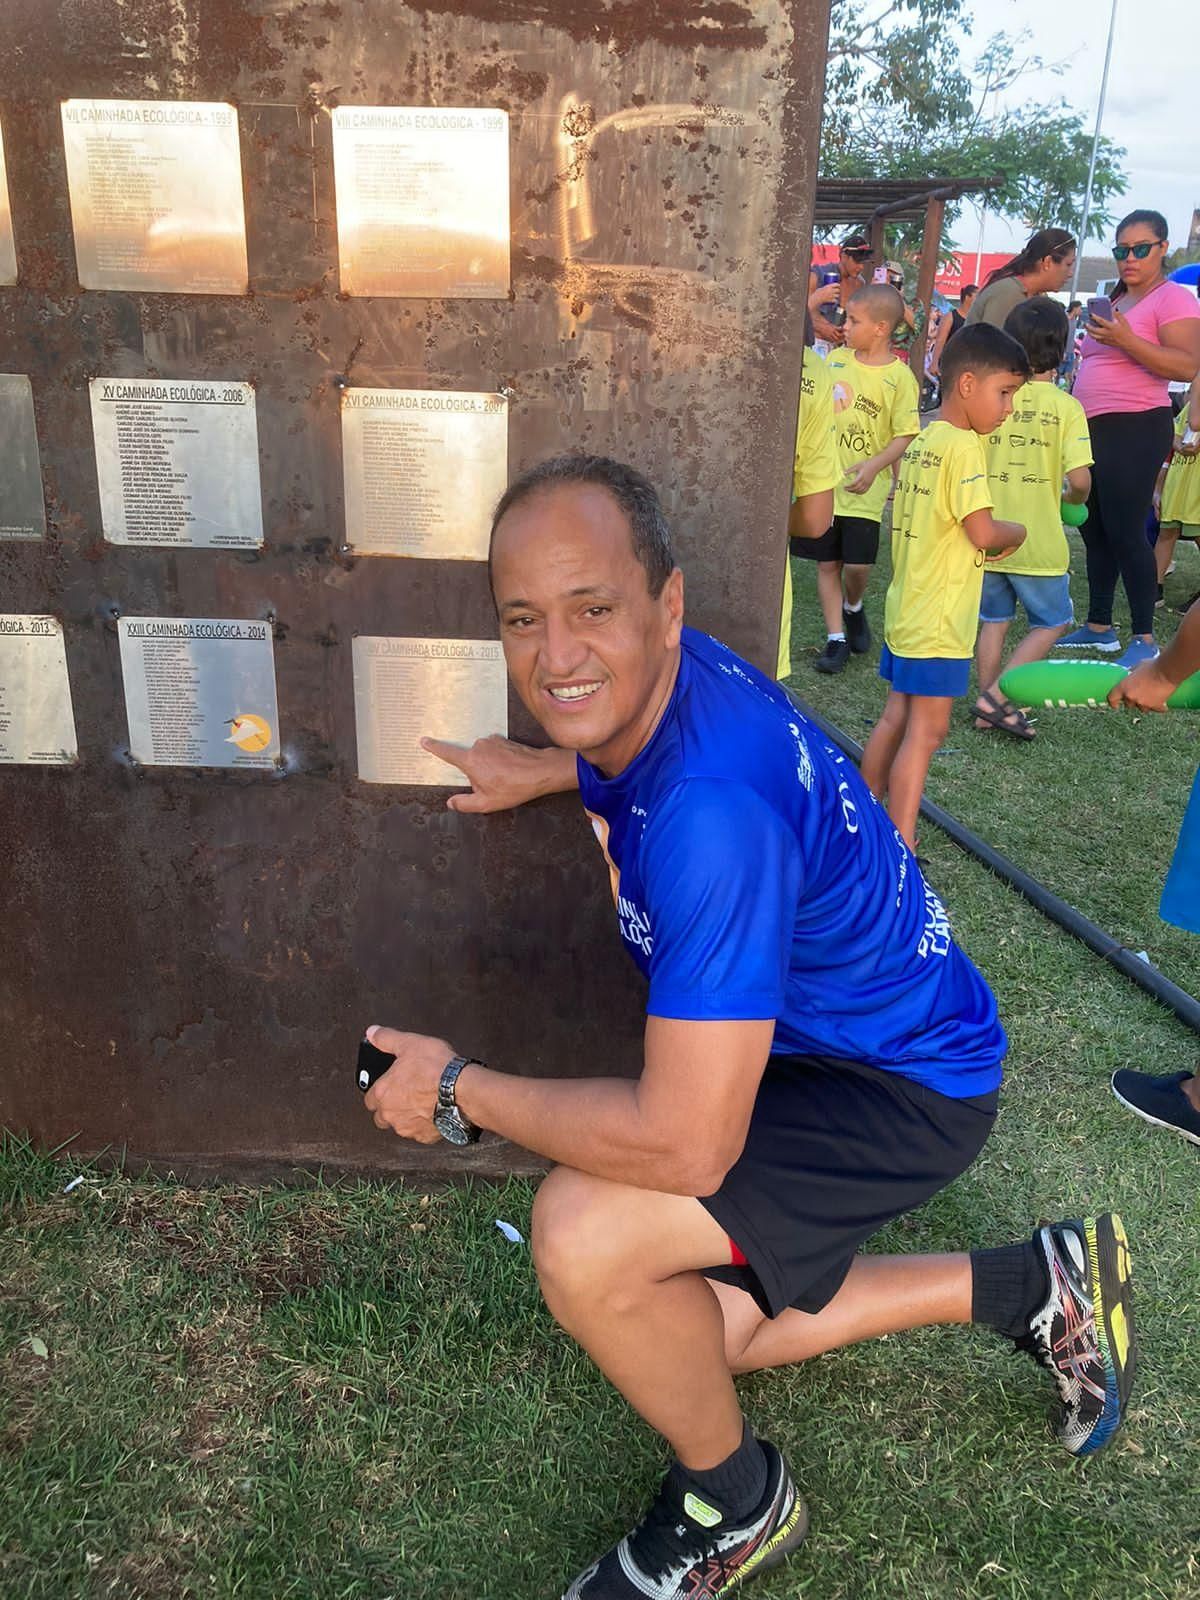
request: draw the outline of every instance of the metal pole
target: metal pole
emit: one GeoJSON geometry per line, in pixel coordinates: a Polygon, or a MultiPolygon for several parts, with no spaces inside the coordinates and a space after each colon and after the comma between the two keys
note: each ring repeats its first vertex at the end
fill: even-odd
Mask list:
{"type": "Polygon", "coordinates": [[[1117,0],[1112,0],[1110,20],[1095,127],[1082,212],[1081,225],[1069,298],[1073,300],[1077,298],[1078,284],[1090,217],[1093,184],[1114,38],[1117,0]]]}

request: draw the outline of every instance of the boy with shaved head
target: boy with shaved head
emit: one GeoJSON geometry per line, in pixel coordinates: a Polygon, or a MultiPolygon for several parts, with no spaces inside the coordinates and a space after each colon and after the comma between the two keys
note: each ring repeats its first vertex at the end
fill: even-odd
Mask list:
{"type": "Polygon", "coordinates": [[[901,295],[888,285],[872,284],[859,289],[846,304],[845,345],[831,352],[826,363],[834,386],[836,440],[843,481],[835,491],[833,524],[825,535],[800,547],[797,553],[818,561],[818,589],[827,630],[827,643],[814,666],[825,674],[842,672],[851,653],[866,653],[872,640],[862,603],[871,569],[877,557],[882,514],[887,497],[891,469],[918,431],[918,385],[907,365],[892,354],[891,339],[905,312],[901,295]]]}

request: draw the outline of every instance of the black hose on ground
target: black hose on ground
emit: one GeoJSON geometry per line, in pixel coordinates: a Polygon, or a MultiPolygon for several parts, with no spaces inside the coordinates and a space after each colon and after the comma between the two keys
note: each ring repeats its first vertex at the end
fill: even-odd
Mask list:
{"type": "MultiPolygon", "coordinates": [[[[1078,910],[1014,864],[941,807],[926,799],[921,803],[921,815],[938,827],[959,847],[1034,905],[1041,913],[1076,938],[1166,1008],[1194,1032],[1200,1035],[1200,1000],[1175,984],[1154,966],[1123,945],[1078,910]]],[[[799,710],[834,744],[859,765],[863,748],[794,694],[792,696],[799,710]]]]}

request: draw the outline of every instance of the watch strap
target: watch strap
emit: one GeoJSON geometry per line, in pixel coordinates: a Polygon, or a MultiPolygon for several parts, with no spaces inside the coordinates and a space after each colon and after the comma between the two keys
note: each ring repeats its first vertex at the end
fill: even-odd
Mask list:
{"type": "Polygon", "coordinates": [[[455,1090],[458,1078],[464,1068],[469,1065],[486,1065],[477,1058],[467,1058],[457,1055],[451,1058],[442,1071],[438,1087],[438,1110],[454,1116],[468,1132],[477,1137],[481,1130],[469,1119],[457,1104],[455,1090]]]}

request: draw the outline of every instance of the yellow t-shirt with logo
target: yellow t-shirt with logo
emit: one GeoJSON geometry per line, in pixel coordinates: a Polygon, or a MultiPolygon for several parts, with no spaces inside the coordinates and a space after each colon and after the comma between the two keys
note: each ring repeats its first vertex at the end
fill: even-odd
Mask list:
{"type": "Polygon", "coordinates": [[[894,655],[922,659],[967,659],[974,653],[985,553],[971,543],[961,524],[972,512],[992,506],[983,440],[976,434],[939,419],[917,435],[902,457],[892,515],[893,578],[886,595],[884,632],[887,645],[894,655]]]}
{"type": "Polygon", "coordinates": [[[834,435],[833,382],[824,364],[814,350],[806,346],[803,356],[800,402],[794,460],[793,499],[833,488],[841,481],[834,435]]]}
{"type": "MultiPolygon", "coordinates": [[[[834,440],[833,385],[826,368],[816,352],[806,346],[803,356],[800,400],[793,473],[793,499],[834,488],[841,479],[834,440]]],[[[777,659],[777,679],[791,674],[790,644],[793,598],[789,559],[785,564],[783,607],[777,659]]]]}
{"type": "MultiPolygon", "coordinates": [[[[1170,462],[1162,492],[1160,524],[1166,525],[1187,524],[1200,524],[1200,456],[1181,455],[1175,452],[1170,462]]],[[[1188,426],[1188,408],[1186,404],[1176,420],[1176,436],[1181,439],[1188,426]]]]}
{"type": "Polygon", "coordinates": [[[838,458],[842,473],[835,496],[834,514],[880,521],[890,488],[890,470],[881,471],[865,494],[852,494],[841,486],[846,471],[880,452],[899,435],[915,435],[919,430],[919,391],[915,377],[904,362],[896,359],[883,366],[870,366],[860,361],[855,351],[840,347],[832,350],[825,363],[831,379],[838,458]]]}
{"type": "Polygon", "coordinates": [[[1014,395],[1012,414],[987,441],[988,474],[996,518],[1018,522],[1026,528],[1026,542],[996,566],[997,571],[1016,575],[1061,576],[1070,569],[1069,550],[1061,519],[1062,481],[1065,473],[1094,463],[1087,420],[1081,404],[1051,382],[1028,382],[1014,395]]]}

